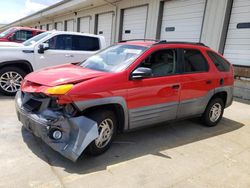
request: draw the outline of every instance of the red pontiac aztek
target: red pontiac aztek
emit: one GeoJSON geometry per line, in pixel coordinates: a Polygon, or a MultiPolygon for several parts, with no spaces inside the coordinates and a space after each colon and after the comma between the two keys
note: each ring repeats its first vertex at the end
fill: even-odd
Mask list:
{"type": "Polygon", "coordinates": [[[76,161],[84,150],[89,154],[96,155],[101,154],[109,148],[116,132],[121,132],[167,121],[200,116],[205,126],[214,126],[221,120],[224,109],[232,104],[233,94],[233,66],[219,54],[200,43],[174,42],[161,41],[157,42],[136,40],[118,43],[77,64],[70,64],[44,69],[30,74],[25,78],[19,91],[16,96],[16,106],[18,118],[27,129],[40,138],[55,150],[72,161],[76,161]]]}

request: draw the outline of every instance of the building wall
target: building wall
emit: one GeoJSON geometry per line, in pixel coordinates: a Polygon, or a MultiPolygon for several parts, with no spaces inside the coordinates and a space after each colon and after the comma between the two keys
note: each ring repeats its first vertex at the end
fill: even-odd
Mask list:
{"type": "MultiPolygon", "coordinates": [[[[53,29],[55,22],[62,22],[64,29],[65,20],[74,19],[74,31],[77,31],[77,18],[81,17],[90,16],[90,33],[94,33],[95,29],[96,15],[102,13],[109,12],[113,12],[112,42],[117,42],[119,39],[119,33],[121,25],[120,23],[121,17],[121,13],[122,9],[144,5],[148,5],[148,11],[146,27],[146,33],[145,38],[151,39],[155,39],[157,36],[158,22],[159,16],[160,4],[161,0],[121,0],[115,3],[106,3],[106,5],[101,5],[101,6],[85,8],[81,6],[81,1],[75,0],[75,4],[79,2],[79,6],[76,7],[77,14],[74,13],[74,10],[68,11],[64,4],[54,8],[53,11],[59,11],[60,6],[66,10],[59,14],[49,18],[48,19],[45,13],[40,13],[33,18],[29,18],[25,19],[21,22],[23,26],[39,27],[44,24],[53,23],[53,29]]],[[[205,13],[202,32],[201,37],[201,42],[203,42],[212,48],[218,51],[220,47],[222,35],[223,27],[225,19],[226,9],[228,0],[207,0],[206,5],[205,13]]],[[[48,10],[48,13],[52,14],[52,10],[48,10]]],[[[72,4],[74,2],[68,2],[72,4]]],[[[102,2],[105,3],[105,1],[102,2]]]]}

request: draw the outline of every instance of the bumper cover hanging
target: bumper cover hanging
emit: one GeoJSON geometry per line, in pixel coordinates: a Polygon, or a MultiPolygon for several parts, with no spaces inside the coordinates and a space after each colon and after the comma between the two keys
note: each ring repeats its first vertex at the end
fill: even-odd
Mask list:
{"type": "Polygon", "coordinates": [[[63,113],[44,108],[42,111],[34,112],[27,110],[23,105],[25,100],[21,92],[18,92],[15,99],[17,115],[19,120],[23,125],[27,129],[32,132],[35,136],[39,137],[47,144],[53,149],[58,152],[65,157],[75,162],[87,146],[94,140],[98,137],[98,128],[96,122],[83,116],[73,117],[66,117],[63,113]],[[51,133],[54,130],[58,130],[62,132],[62,137],[57,140],[52,138],[51,133]]]}

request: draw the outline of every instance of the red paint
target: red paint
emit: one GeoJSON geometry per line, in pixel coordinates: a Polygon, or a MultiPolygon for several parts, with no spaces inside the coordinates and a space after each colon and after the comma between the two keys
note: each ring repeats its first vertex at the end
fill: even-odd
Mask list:
{"type": "Polygon", "coordinates": [[[47,87],[69,83],[75,83],[75,86],[66,95],[57,96],[59,104],[70,103],[73,101],[81,101],[116,96],[120,96],[125,98],[129,109],[164,103],[181,101],[204,96],[209,90],[220,86],[220,80],[222,77],[225,81],[224,86],[229,86],[233,85],[233,70],[231,65],[230,71],[222,73],[217,70],[215,66],[204,51],[212,49],[202,46],[186,44],[164,44],[152,45],[152,42],[128,42],[119,44],[130,44],[146,46],[150,46],[149,49],[136,60],[124,71],[117,73],[107,73],[85,69],[75,65],[66,65],[49,68],[29,74],[25,79],[26,80],[22,86],[22,91],[29,92],[43,92],[47,87]],[[190,48],[200,50],[206,59],[209,65],[209,71],[204,73],[181,74],[161,77],[151,78],[139,80],[130,80],[129,78],[131,73],[140,63],[144,59],[153,52],[163,48],[190,48]],[[174,84],[180,87],[178,88],[173,88],[174,84]]]}

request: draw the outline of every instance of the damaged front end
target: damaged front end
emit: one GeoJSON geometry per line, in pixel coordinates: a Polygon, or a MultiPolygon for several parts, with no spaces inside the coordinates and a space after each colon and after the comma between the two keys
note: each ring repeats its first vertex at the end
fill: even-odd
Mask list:
{"type": "Polygon", "coordinates": [[[72,107],[68,106],[63,106],[57,105],[55,99],[47,96],[43,94],[28,93],[19,91],[16,95],[16,108],[17,114],[19,121],[23,124],[25,128],[29,130],[35,135],[40,138],[53,149],[58,152],[65,157],[75,162],[87,146],[94,140],[98,137],[98,128],[96,122],[86,117],[81,115],[77,116],[70,112],[72,107]]]}

